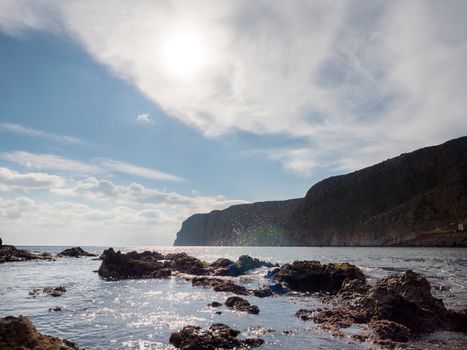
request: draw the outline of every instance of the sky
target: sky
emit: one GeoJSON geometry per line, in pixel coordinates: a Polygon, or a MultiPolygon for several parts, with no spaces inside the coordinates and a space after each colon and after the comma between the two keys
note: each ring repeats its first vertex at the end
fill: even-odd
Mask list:
{"type": "Polygon", "coordinates": [[[8,0],[0,0],[0,235],[5,243],[20,245],[171,245],[183,220],[193,214],[247,202],[303,197],[313,184],[329,176],[344,174],[424,146],[438,144],[467,134],[467,1],[312,1],[284,0],[252,1],[8,0]]]}

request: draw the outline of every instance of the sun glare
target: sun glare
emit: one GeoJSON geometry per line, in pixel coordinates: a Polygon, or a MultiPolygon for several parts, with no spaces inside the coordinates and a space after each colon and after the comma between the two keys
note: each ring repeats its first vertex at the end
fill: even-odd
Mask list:
{"type": "Polygon", "coordinates": [[[165,69],[170,75],[179,78],[189,78],[199,72],[204,62],[205,54],[201,37],[197,33],[188,31],[181,31],[169,35],[162,49],[162,62],[165,69]]]}

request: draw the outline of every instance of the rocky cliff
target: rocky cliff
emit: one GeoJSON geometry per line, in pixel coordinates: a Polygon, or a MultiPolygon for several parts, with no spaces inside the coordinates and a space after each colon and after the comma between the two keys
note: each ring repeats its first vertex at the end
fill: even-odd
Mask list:
{"type": "Polygon", "coordinates": [[[196,214],[186,220],[177,234],[175,245],[356,245],[380,246],[387,245],[467,246],[467,226],[464,232],[459,224],[467,224],[467,137],[462,137],[437,146],[429,147],[396,157],[367,168],[349,174],[327,178],[311,187],[304,199],[236,205],[221,211],[214,211],[208,214],[196,214]]]}

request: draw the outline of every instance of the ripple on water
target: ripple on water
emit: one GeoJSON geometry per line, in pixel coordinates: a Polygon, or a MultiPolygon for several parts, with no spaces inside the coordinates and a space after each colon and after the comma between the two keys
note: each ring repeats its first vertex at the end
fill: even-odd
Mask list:
{"type": "MultiPolygon", "coordinates": [[[[170,333],[192,323],[207,328],[212,322],[221,322],[242,331],[242,336],[261,336],[266,342],[260,349],[366,349],[371,345],[351,342],[349,338],[336,338],[320,329],[312,322],[304,322],[293,315],[299,308],[317,308],[324,305],[312,297],[298,296],[265,298],[245,297],[260,308],[260,315],[250,315],[233,311],[223,306],[217,309],[210,308],[206,305],[215,300],[223,303],[230,294],[215,292],[209,289],[191,287],[191,283],[178,277],[162,280],[129,280],[110,282],[101,279],[93,271],[99,267],[100,261],[84,258],[80,259],[59,259],[54,262],[29,262],[0,265],[0,316],[20,313],[30,317],[40,331],[72,340],[89,349],[167,349],[170,333]],[[63,285],[68,289],[63,297],[40,296],[36,298],[29,298],[28,293],[32,288],[63,285]],[[49,307],[62,306],[63,312],[48,312],[49,307]]],[[[205,247],[141,247],[137,250],[155,249],[163,252],[184,251],[206,261],[213,261],[221,256],[236,260],[241,254],[248,254],[267,261],[276,262],[290,262],[296,260],[320,260],[324,262],[347,262],[358,265],[372,281],[394,272],[410,269],[426,274],[435,287],[433,293],[438,297],[442,297],[448,306],[458,308],[467,307],[467,264],[465,249],[350,248],[335,248],[205,247]]],[[[248,276],[236,279],[237,283],[253,288],[266,282],[264,275],[267,269],[258,269],[248,276]]],[[[444,341],[450,337],[460,343],[467,340],[465,336],[444,333],[429,339],[433,343],[444,341]]],[[[87,247],[86,251],[99,254],[103,247],[87,247]]],[[[412,343],[411,348],[424,348],[418,343],[412,343]]],[[[41,252],[53,249],[35,247],[41,252]]],[[[127,251],[136,247],[126,247],[127,251]]]]}

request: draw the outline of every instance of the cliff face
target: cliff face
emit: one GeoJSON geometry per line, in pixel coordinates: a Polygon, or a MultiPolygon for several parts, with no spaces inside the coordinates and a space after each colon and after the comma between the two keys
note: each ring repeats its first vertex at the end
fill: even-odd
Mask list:
{"type": "Polygon", "coordinates": [[[186,220],[177,235],[175,245],[365,245],[467,245],[467,232],[456,232],[459,223],[467,223],[467,136],[440,145],[421,149],[346,175],[331,177],[316,184],[309,190],[304,199],[237,205],[221,211],[214,211],[208,214],[196,214],[186,220]]]}
{"type": "Polygon", "coordinates": [[[174,245],[287,245],[291,244],[289,231],[293,225],[290,221],[293,212],[304,199],[290,199],[292,200],[263,202],[248,204],[235,205],[223,210],[215,210],[207,214],[195,214],[183,222],[181,230],[178,232],[174,245]]]}

